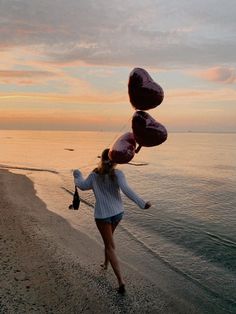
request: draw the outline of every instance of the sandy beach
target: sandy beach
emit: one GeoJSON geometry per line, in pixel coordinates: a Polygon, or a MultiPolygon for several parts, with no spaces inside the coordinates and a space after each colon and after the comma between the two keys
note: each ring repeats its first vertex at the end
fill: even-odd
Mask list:
{"type": "Polygon", "coordinates": [[[204,306],[205,311],[201,307],[201,302],[197,308],[193,300],[202,297],[196,287],[189,289],[185,281],[171,274],[167,268],[157,261],[147,264],[143,260],[141,250],[139,259],[130,252],[125,252],[125,245],[120,252],[126,257],[121,259],[121,265],[125,276],[127,287],[127,294],[121,297],[116,291],[116,280],[111,269],[106,272],[102,271],[99,266],[103,256],[102,247],[83,233],[75,229],[62,217],[48,210],[45,204],[37,197],[32,181],[23,175],[11,173],[5,170],[0,170],[0,249],[1,253],[0,264],[1,291],[0,300],[0,313],[201,313],[210,310],[204,306]],[[184,286],[189,295],[183,297],[183,292],[177,294],[184,286]],[[154,279],[152,274],[156,266],[159,270],[154,279]]]}
{"type": "Polygon", "coordinates": [[[0,313],[129,313],[173,313],[172,303],[159,291],[153,291],[153,287],[147,283],[141,275],[127,269],[129,283],[129,291],[125,297],[119,296],[116,291],[116,281],[111,270],[105,274],[98,268],[101,256],[101,250],[96,244],[83,234],[74,229],[61,217],[47,210],[46,206],[35,194],[33,184],[26,176],[13,174],[4,170],[0,170],[0,201],[1,219],[0,238],[1,264],[0,272],[1,284],[0,313]],[[158,294],[160,299],[155,299],[158,294]]]}

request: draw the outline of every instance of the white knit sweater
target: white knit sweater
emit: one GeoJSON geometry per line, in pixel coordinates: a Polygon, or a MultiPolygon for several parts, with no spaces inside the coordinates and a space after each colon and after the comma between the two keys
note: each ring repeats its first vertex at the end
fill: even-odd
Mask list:
{"type": "Polygon", "coordinates": [[[87,190],[92,189],[94,193],[96,201],[94,215],[95,218],[99,218],[101,219],[111,217],[120,213],[124,211],[123,203],[121,197],[120,190],[130,199],[138,205],[139,207],[144,209],[146,202],[142,199],[129,187],[127,183],[124,175],[121,170],[115,169],[115,178],[113,181],[108,175],[102,176],[92,171],[86,179],[84,179],[80,171],[75,169],[74,174],[74,181],[76,186],[83,190],[87,190]]]}

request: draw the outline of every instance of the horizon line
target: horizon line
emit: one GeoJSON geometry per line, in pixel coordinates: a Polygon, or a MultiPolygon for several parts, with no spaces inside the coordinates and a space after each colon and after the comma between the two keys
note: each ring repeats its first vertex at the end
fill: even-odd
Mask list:
{"type": "MultiPolygon", "coordinates": [[[[0,131],[42,131],[63,132],[91,132],[110,133],[117,133],[117,131],[115,130],[101,130],[103,129],[98,130],[94,130],[90,129],[86,130],[82,130],[62,129],[46,129],[48,128],[42,129],[29,129],[31,128],[21,129],[16,128],[8,129],[0,128],[0,131]]],[[[226,131],[218,130],[214,131],[204,130],[200,131],[190,130],[169,130],[168,133],[190,133],[213,134],[234,134],[236,133],[236,129],[235,131],[226,131]]]]}

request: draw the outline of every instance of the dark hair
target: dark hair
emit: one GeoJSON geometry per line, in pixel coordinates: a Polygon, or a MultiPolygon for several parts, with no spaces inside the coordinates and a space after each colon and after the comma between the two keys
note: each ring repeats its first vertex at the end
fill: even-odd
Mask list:
{"type": "Polygon", "coordinates": [[[96,167],[93,171],[98,174],[102,176],[108,174],[111,179],[114,180],[115,176],[115,172],[114,169],[116,165],[116,164],[111,161],[109,157],[109,149],[105,149],[102,153],[101,158],[101,160],[97,168],[96,167]]]}

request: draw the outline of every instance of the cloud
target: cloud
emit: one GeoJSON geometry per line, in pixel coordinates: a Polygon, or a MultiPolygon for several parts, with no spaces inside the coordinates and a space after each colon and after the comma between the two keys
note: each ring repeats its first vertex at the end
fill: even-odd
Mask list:
{"type": "Polygon", "coordinates": [[[0,101],[14,100],[14,103],[25,101],[30,103],[35,102],[35,100],[39,101],[43,104],[44,103],[51,104],[55,103],[66,104],[109,104],[115,104],[113,105],[128,103],[128,97],[126,92],[118,92],[114,91],[109,93],[102,92],[97,90],[93,90],[87,89],[88,90],[79,89],[76,94],[58,93],[49,93],[51,92],[43,93],[35,93],[29,92],[25,93],[21,92],[4,93],[0,93],[0,101]]]}
{"type": "Polygon", "coordinates": [[[11,78],[29,78],[38,77],[42,78],[43,77],[47,77],[54,76],[55,74],[51,72],[45,71],[36,71],[12,70],[0,70],[0,77],[11,78]]]}
{"type": "Polygon", "coordinates": [[[127,0],[125,4],[117,0],[112,1],[100,0],[95,1],[59,0],[52,1],[48,0],[35,1],[27,0],[15,1],[1,0],[0,5],[0,49],[30,46],[41,54],[37,57],[42,61],[63,64],[78,62],[97,65],[132,65],[149,66],[163,68],[177,68],[204,65],[212,65],[226,63],[235,63],[236,42],[235,37],[236,21],[235,17],[236,9],[236,1],[228,0],[226,4],[219,0],[194,1],[190,0],[172,0],[171,2],[151,0],[127,0]]]}
{"type": "Polygon", "coordinates": [[[234,68],[222,67],[215,67],[206,70],[195,72],[196,75],[200,77],[209,81],[216,82],[231,84],[236,82],[236,72],[234,68]]]}
{"type": "Polygon", "coordinates": [[[231,102],[235,103],[236,95],[236,90],[232,88],[218,88],[217,90],[208,88],[203,89],[173,89],[165,91],[165,96],[164,101],[168,103],[168,106],[170,109],[172,105],[181,104],[181,108],[185,107],[185,103],[187,106],[187,108],[194,107],[194,104],[208,104],[207,108],[213,109],[209,104],[219,103],[220,102],[225,105],[226,102],[231,102]]]}
{"type": "Polygon", "coordinates": [[[0,82],[6,84],[13,84],[26,85],[30,85],[38,83],[39,80],[55,77],[56,74],[52,72],[47,71],[43,71],[23,70],[0,70],[0,82]]]}
{"type": "MultiPolygon", "coordinates": [[[[124,105],[123,110],[131,108],[126,91],[113,91],[108,93],[93,89],[88,88],[86,89],[77,89],[74,94],[72,93],[55,93],[49,92],[45,93],[29,92],[25,93],[21,92],[0,92],[0,101],[3,103],[8,103],[32,104],[39,103],[42,108],[44,104],[51,105],[55,104],[72,105],[83,105],[97,105],[99,109],[100,104],[112,106],[114,105],[117,113],[117,105],[124,105]]],[[[170,89],[166,90],[163,105],[160,110],[164,111],[173,110],[173,107],[179,106],[179,108],[184,108],[188,110],[196,105],[203,104],[207,104],[217,102],[225,103],[226,102],[235,102],[236,97],[236,93],[235,89],[225,88],[220,89],[170,89]]],[[[156,114],[159,114],[158,110],[156,114]]],[[[77,107],[73,107],[73,109],[77,107]]]]}

